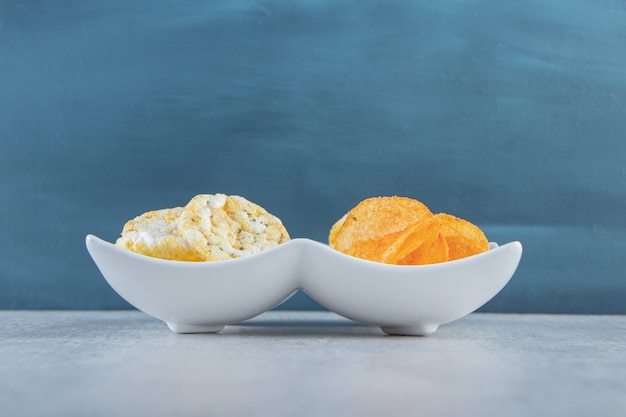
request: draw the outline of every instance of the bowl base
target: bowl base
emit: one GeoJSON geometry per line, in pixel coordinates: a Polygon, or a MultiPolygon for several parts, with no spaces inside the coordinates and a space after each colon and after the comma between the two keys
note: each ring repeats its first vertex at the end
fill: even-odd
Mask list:
{"type": "Polygon", "coordinates": [[[382,326],[381,328],[383,332],[389,335],[418,336],[429,336],[433,334],[438,328],[440,324],[429,322],[425,322],[417,324],[406,326],[382,326]]]}
{"type": "Polygon", "coordinates": [[[193,333],[215,333],[221,331],[224,327],[224,325],[209,325],[197,324],[178,322],[166,321],[167,325],[172,332],[180,334],[193,333]]]}

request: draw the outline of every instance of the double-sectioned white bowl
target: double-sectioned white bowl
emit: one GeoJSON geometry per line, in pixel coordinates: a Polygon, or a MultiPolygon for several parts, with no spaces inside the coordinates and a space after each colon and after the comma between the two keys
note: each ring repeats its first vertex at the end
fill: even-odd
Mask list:
{"type": "Polygon", "coordinates": [[[514,274],[522,255],[522,245],[516,241],[499,246],[491,242],[489,251],[463,259],[432,265],[410,266],[389,265],[360,259],[338,252],[326,245],[306,238],[297,238],[263,252],[232,260],[209,262],[187,262],[164,260],[137,254],[92,235],[86,235],[86,246],[92,258],[111,287],[134,307],[165,322],[174,333],[218,332],[227,324],[239,323],[274,308],[296,291],[302,290],[324,307],[351,320],[379,327],[387,334],[402,335],[431,335],[441,325],[460,318],[478,309],[498,293],[514,274]]]}

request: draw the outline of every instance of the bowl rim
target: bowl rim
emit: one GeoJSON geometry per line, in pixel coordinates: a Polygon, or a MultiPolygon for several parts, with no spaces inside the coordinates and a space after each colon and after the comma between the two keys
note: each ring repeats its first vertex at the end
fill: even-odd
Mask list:
{"type": "Polygon", "coordinates": [[[457,265],[468,262],[472,262],[483,257],[493,255],[493,253],[509,249],[513,247],[518,247],[523,251],[521,242],[516,240],[501,244],[489,241],[489,250],[463,258],[434,264],[412,265],[400,265],[383,263],[360,258],[340,252],[332,248],[327,244],[305,237],[294,238],[284,243],[257,253],[237,258],[217,261],[192,261],[170,260],[144,255],[116,245],[116,244],[101,238],[94,234],[87,234],[85,238],[86,245],[91,255],[91,248],[95,245],[105,246],[122,255],[149,262],[160,263],[164,265],[176,265],[182,268],[215,268],[236,265],[243,262],[254,262],[262,257],[266,257],[279,250],[284,250],[284,247],[299,245],[301,246],[308,245],[327,252],[333,256],[365,266],[393,270],[421,270],[433,268],[440,268],[450,265],[457,265]]]}

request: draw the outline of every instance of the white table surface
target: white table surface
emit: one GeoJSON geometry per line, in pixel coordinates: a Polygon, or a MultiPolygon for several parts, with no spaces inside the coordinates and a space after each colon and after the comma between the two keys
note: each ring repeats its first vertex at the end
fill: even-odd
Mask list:
{"type": "Polygon", "coordinates": [[[443,326],[431,337],[386,336],[377,328],[357,324],[329,312],[269,312],[242,324],[228,326],[219,334],[174,335],[163,323],[137,311],[0,311],[0,416],[8,416],[308,416],[553,416],[626,416],[626,316],[522,315],[476,313],[443,326]]]}

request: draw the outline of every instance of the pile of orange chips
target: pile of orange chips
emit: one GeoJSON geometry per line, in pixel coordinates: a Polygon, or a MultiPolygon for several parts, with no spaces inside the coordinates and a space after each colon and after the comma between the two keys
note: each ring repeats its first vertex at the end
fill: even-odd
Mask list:
{"type": "Polygon", "coordinates": [[[433,214],[426,205],[414,199],[403,197],[393,196],[391,197],[374,197],[362,201],[332,226],[329,236],[329,245],[339,251],[360,258],[382,263],[402,265],[420,265],[438,263],[459,259],[489,250],[488,241],[484,233],[475,225],[463,219],[445,213],[433,214]]]}

